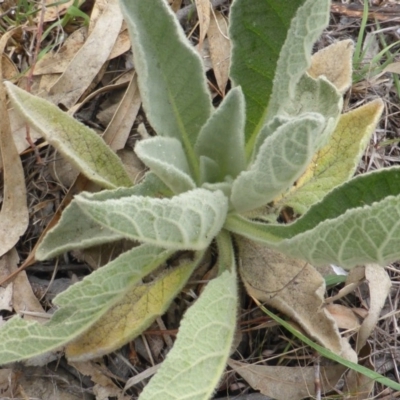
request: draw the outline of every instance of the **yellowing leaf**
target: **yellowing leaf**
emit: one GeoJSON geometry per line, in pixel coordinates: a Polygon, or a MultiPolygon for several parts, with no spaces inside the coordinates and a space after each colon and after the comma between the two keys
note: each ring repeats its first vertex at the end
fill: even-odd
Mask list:
{"type": "Polygon", "coordinates": [[[116,304],[143,278],[162,264],[171,256],[171,252],[149,245],[142,245],[127,251],[105,266],[97,270],[79,282],[58,295],[52,302],[59,307],[48,323],[42,324],[17,317],[13,317],[1,327],[0,332],[1,339],[0,345],[1,363],[8,363],[30,358],[57,349],[74,340],[86,331],[116,304]]]}
{"type": "Polygon", "coordinates": [[[75,361],[82,361],[99,357],[119,348],[143,332],[156,318],[164,313],[174,298],[180,291],[189,278],[201,257],[199,256],[194,260],[184,262],[179,266],[163,275],[150,283],[134,287],[95,324],[87,332],[67,346],[66,354],[69,359],[75,361]]]}
{"type": "Polygon", "coordinates": [[[304,174],[299,178],[295,186],[291,192],[282,198],[276,200],[275,203],[278,207],[285,205],[291,206],[296,212],[303,213],[313,204],[319,201],[330,191],[337,186],[343,183],[352,177],[355,171],[371,135],[379,119],[383,109],[383,102],[379,98],[365,105],[342,115],[336,128],[326,146],[317,152],[304,174]]]}
{"type": "Polygon", "coordinates": [[[216,278],[209,282],[199,298],[187,311],[181,323],[175,344],[155,376],[151,380],[140,395],[140,400],[175,400],[179,399],[202,400],[209,400],[225,368],[230,351],[236,326],[237,302],[237,282],[235,265],[231,264],[230,270],[226,270],[216,278]]]}
{"type": "Polygon", "coordinates": [[[320,76],[324,76],[343,94],[350,86],[352,82],[352,57],[354,45],[352,40],[348,39],[333,44],[319,51],[312,56],[311,66],[307,71],[311,77],[316,78],[320,76]]]}

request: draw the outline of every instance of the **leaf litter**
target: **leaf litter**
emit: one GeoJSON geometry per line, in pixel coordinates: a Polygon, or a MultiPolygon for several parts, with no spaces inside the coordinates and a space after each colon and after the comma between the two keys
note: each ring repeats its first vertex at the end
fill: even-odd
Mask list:
{"type": "MultiPolygon", "coordinates": [[[[25,140],[26,129],[10,109],[11,131],[3,96],[1,146],[3,165],[3,204],[0,216],[0,228],[4,227],[3,241],[0,276],[5,278],[16,269],[19,257],[33,265],[6,287],[5,301],[14,312],[25,312],[26,318],[39,318],[49,307],[34,296],[28,277],[39,274],[50,282],[66,275],[78,280],[87,273],[86,267],[75,260],[63,262],[53,276],[54,265],[35,263],[33,246],[49,225],[53,225],[73,194],[96,189],[80,176],[71,186],[67,195],[65,186],[52,176],[47,167],[35,163],[34,155],[25,140]],[[23,177],[17,154],[21,154],[25,173],[23,177]]],[[[125,71],[131,66],[126,31],[114,1],[105,2],[95,1],[89,29],[76,24],[69,27],[70,35],[60,47],[50,52],[36,65],[33,90],[79,116],[87,123],[92,124],[105,93],[101,88],[117,82],[119,70],[125,71]],[[100,86],[99,93],[90,98],[94,91],[93,82],[100,86]],[[94,61],[88,69],[84,61],[89,58],[94,61]],[[109,80],[110,70],[115,80],[109,80]]],[[[242,303],[240,328],[238,332],[237,348],[225,377],[214,397],[245,398],[252,389],[277,398],[304,398],[315,393],[315,372],[319,364],[314,354],[263,315],[250,299],[246,298],[242,303]],[[276,378],[287,376],[289,380],[276,378]]],[[[385,270],[367,266],[345,296],[326,306],[323,316],[344,331],[336,331],[346,343],[353,343],[356,350],[368,358],[359,360],[380,372],[399,375],[395,361],[388,369],[387,354],[394,354],[397,361],[400,355],[396,350],[396,311],[399,282],[398,266],[394,263],[385,270]]],[[[100,366],[91,362],[68,364],[63,361],[59,370],[46,358],[36,362],[53,369],[54,376],[61,376],[61,370],[74,371],[92,378],[83,380],[90,398],[135,398],[142,388],[140,381],[125,394],[122,389],[129,379],[161,362],[165,355],[148,345],[152,338],[160,338],[164,334],[174,337],[180,317],[202,286],[192,282],[167,312],[162,324],[155,324],[138,339],[116,353],[117,358],[106,356],[100,366]],[[115,369],[116,359],[120,359],[127,368],[115,369]]],[[[366,102],[377,93],[385,100],[385,114],[379,127],[373,134],[371,145],[360,160],[358,173],[398,163],[400,153],[397,138],[399,97],[391,71],[397,72],[395,64],[390,64],[378,78],[362,80],[347,93],[345,99],[348,111],[366,102]]],[[[226,38],[226,21],[229,5],[220,0],[218,9],[210,8],[216,1],[200,0],[195,3],[200,15],[200,31],[196,27],[192,36],[199,44],[209,42],[212,70],[209,83],[216,101],[226,89],[229,66],[229,43],[226,38]]],[[[132,104],[123,100],[129,96],[127,91],[109,123],[102,127],[106,141],[114,150],[129,149],[139,137],[136,127],[146,121],[140,109],[140,97],[132,104]]],[[[346,391],[359,392],[353,398],[369,398],[380,391],[380,387],[351,372],[347,374],[346,384],[341,386],[339,377],[345,372],[337,365],[320,365],[323,392],[333,389],[338,394],[346,391]]],[[[350,7],[334,5],[331,24],[317,46],[324,47],[343,37],[351,37],[356,41],[361,15],[352,16],[350,7]]],[[[5,393],[28,393],[30,384],[24,382],[13,369],[5,369],[1,371],[0,386],[5,393]]],[[[46,164],[59,155],[53,153],[37,132],[30,131],[46,164]]],[[[320,293],[314,305],[316,312],[323,307],[323,280],[314,288],[320,293]]],[[[195,13],[191,19],[180,17],[188,35],[198,21],[195,13]]],[[[183,0],[172,4],[183,16],[192,6],[183,0]]],[[[59,9],[50,7],[45,19],[50,20],[66,10],[66,3],[59,9]]],[[[116,246],[101,257],[107,261],[119,254],[116,246]]],[[[388,40],[395,40],[393,23],[388,22],[388,40]]],[[[136,94],[135,79],[130,77],[128,90],[136,94]]],[[[332,299],[341,286],[326,288],[332,299]]],[[[23,367],[22,375],[29,375],[36,367],[23,367]]],[[[306,326],[305,317],[297,317],[298,326],[306,326]]],[[[5,48],[10,61],[14,60],[12,48],[5,48]]],[[[98,260],[91,267],[95,268],[105,263],[98,260]]],[[[275,297],[274,309],[281,309],[275,297]]],[[[378,3],[375,15],[381,16],[378,3]]],[[[23,77],[19,81],[23,87],[26,81],[23,77]]],[[[377,32],[377,27],[371,24],[370,29],[377,32]]],[[[50,383],[43,381],[41,389],[50,383]]],[[[44,391],[40,398],[48,398],[44,391]]],[[[382,395],[391,395],[387,390],[382,395]]],[[[139,172],[136,161],[135,172],[139,172]]],[[[0,95],[4,96],[3,86],[0,95]]]]}

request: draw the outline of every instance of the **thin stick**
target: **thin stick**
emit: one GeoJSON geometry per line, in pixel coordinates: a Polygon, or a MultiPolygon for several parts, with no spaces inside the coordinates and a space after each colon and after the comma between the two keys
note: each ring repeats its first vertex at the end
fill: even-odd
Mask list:
{"type": "MultiPolygon", "coordinates": [[[[188,15],[194,12],[196,12],[196,8],[195,4],[191,4],[179,10],[176,14],[177,17],[180,22],[182,22],[186,17],[187,19],[188,15]]],[[[212,0],[211,3],[212,7],[214,8],[221,5],[227,1],[225,0],[212,0]]]]}
{"type": "Polygon", "coordinates": [[[321,395],[322,389],[321,391],[320,371],[320,356],[317,354],[315,358],[314,369],[314,377],[315,395],[315,399],[317,400],[321,400],[321,395]]]}
{"type": "MultiPolygon", "coordinates": [[[[41,40],[43,32],[44,17],[46,9],[45,0],[42,0],[42,4],[37,32],[36,35],[36,41],[34,50],[30,61],[31,67],[28,74],[27,79],[27,91],[31,93],[31,90],[33,79],[34,70],[37,62],[38,56],[40,50],[41,40]]],[[[26,128],[26,139],[28,143],[34,152],[36,156],[37,162],[38,164],[45,165],[40,155],[37,147],[33,141],[30,134],[30,127],[27,123],[26,128]]]]}

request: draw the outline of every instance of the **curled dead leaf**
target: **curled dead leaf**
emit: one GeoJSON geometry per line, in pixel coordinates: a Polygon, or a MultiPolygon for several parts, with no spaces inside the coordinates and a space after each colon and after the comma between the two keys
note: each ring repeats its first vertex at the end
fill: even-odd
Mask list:
{"type": "Polygon", "coordinates": [[[370,306],[368,315],[363,321],[357,338],[356,351],[359,352],[364,346],[371,333],[376,326],[386,299],[389,293],[391,286],[391,281],[385,269],[376,264],[369,264],[365,266],[365,276],[368,282],[370,295],[370,306]]]}
{"type": "Polygon", "coordinates": [[[341,338],[337,325],[332,317],[323,306],[325,287],[325,281],[313,266],[303,261],[289,257],[258,243],[245,239],[240,238],[238,242],[240,258],[240,273],[249,294],[284,313],[298,323],[310,336],[327,348],[346,359],[356,361],[357,357],[345,338],[341,338]]]}

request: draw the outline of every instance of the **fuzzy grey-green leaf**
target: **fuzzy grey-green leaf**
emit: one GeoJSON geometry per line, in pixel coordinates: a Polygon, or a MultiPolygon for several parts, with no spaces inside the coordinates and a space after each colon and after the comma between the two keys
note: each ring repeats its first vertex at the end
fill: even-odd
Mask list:
{"type": "Polygon", "coordinates": [[[5,82],[12,104],[28,123],[41,132],[48,142],[52,145],[87,178],[105,188],[113,188],[123,186],[128,187],[133,185],[119,158],[104,142],[96,133],[64,112],[54,105],[43,99],[36,97],[12,84],[5,82]]]}
{"type": "Polygon", "coordinates": [[[281,107],[289,101],[294,101],[297,85],[300,79],[311,64],[311,55],[312,47],[327,25],[329,20],[330,0],[306,0],[303,5],[298,8],[294,19],[293,19],[285,42],[281,49],[274,79],[273,88],[270,102],[268,106],[267,120],[273,118],[278,112],[281,107]]]}
{"type": "Polygon", "coordinates": [[[225,220],[228,208],[228,198],[220,191],[211,192],[204,189],[196,189],[168,199],[163,199],[133,196],[114,200],[96,201],[91,194],[83,194],[76,196],[75,200],[85,213],[102,225],[131,239],[153,244],[166,248],[178,250],[182,249],[201,250],[207,247],[214,237],[220,230],[225,220]]]}
{"type": "MultiPolygon", "coordinates": [[[[38,247],[35,256],[38,260],[49,259],[67,251],[86,248],[123,239],[124,235],[103,226],[85,214],[75,201],[72,201],[70,205],[63,211],[61,218],[57,225],[48,232],[38,247]]],[[[102,201],[109,199],[118,199],[129,196],[154,196],[169,195],[168,190],[160,180],[152,173],[147,173],[143,181],[131,188],[121,188],[114,190],[105,190],[91,195],[93,200],[102,201]]]]}
{"type": "Polygon", "coordinates": [[[198,176],[198,163],[194,154],[193,148],[200,130],[212,112],[212,106],[200,57],[187,40],[173,13],[165,0],[121,0],[120,4],[129,29],[140,91],[147,117],[159,136],[174,137],[182,142],[191,168],[194,176],[198,176]]]}
{"type": "Polygon", "coordinates": [[[143,140],[137,143],[135,147],[135,151],[138,156],[151,170],[155,174],[176,194],[194,189],[196,185],[190,175],[190,168],[183,148],[181,142],[174,138],[162,137],[155,137],[143,140]]]}
{"type": "Polygon", "coordinates": [[[210,281],[197,301],[186,313],[182,321],[177,338],[173,348],[168,354],[166,359],[157,374],[144,389],[139,398],[141,400],[182,400],[186,399],[197,400],[208,400],[223,373],[230,350],[236,326],[237,300],[237,285],[236,271],[233,265],[230,270],[226,270],[218,277],[210,281]]]}
{"type": "Polygon", "coordinates": [[[39,260],[43,260],[51,258],[68,251],[82,249],[97,245],[113,242],[124,238],[123,235],[104,227],[85,214],[77,204],[73,201],[63,212],[61,218],[55,227],[48,231],[46,235],[36,250],[35,257],[39,260]]]}
{"type": "Polygon", "coordinates": [[[247,211],[263,206],[272,200],[285,189],[289,188],[305,169],[312,158],[320,141],[320,136],[325,126],[325,120],[320,114],[309,113],[291,120],[280,126],[273,135],[267,138],[261,147],[253,164],[247,171],[243,171],[233,183],[231,200],[236,210],[240,212],[247,211]]]}
{"type": "Polygon", "coordinates": [[[125,293],[130,288],[135,285],[146,275],[156,268],[171,255],[170,251],[150,245],[143,245],[125,253],[107,265],[94,272],[83,280],[60,294],[54,299],[54,303],[60,307],[49,322],[43,325],[33,321],[24,320],[19,317],[14,317],[0,328],[0,335],[2,339],[0,345],[0,363],[4,364],[30,358],[56,349],[72,340],[89,328],[117,302],[125,293]]]}
{"type": "Polygon", "coordinates": [[[334,264],[350,269],[356,266],[371,263],[376,263],[383,266],[400,258],[400,196],[395,197],[389,196],[380,202],[372,205],[350,210],[338,218],[322,222],[315,228],[293,238],[284,240],[278,244],[276,248],[294,257],[305,259],[313,265],[334,264]]]}
{"type": "Polygon", "coordinates": [[[177,267],[169,268],[150,282],[140,285],[136,285],[127,290],[124,296],[117,302],[86,332],[66,347],[66,356],[71,361],[84,361],[102,356],[118,349],[139,335],[154,322],[157,317],[164,314],[174,299],[180,292],[203,257],[204,253],[200,252],[193,258],[183,259],[177,267]]]}
{"type": "Polygon", "coordinates": [[[234,85],[241,85],[246,101],[246,122],[245,137],[251,151],[258,133],[263,125],[272,89],[273,81],[282,45],[284,44],[291,22],[299,6],[303,4],[306,0],[292,0],[286,3],[279,0],[268,0],[264,1],[254,0],[234,0],[230,12],[230,36],[232,43],[232,54],[230,75],[234,85]]]}
{"type": "Polygon", "coordinates": [[[291,256],[307,260],[313,265],[334,264],[347,268],[351,268],[358,264],[375,263],[383,265],[400,258],[400,168],[394,167],[358,176],[331,191],[321,202],[315,204],[300,218],[290,224],[268,224],[252,221],[233,214],[229,216],[223,228],[253,240],[262,242],[291,256]]]}
{"type": "MultiPolygon", "coordinates": [[[[246,162],[245,157],[244,125],[245,121],[245,106],[243,94],[239,86],[231,90],[216,111],[212,115],[203,127],[200,133],[195,146],[195,150],[198,157],[204,156],[214,161],[219,167],[218,182],[223,181],[226,177],[235,178],[245,167],[246,162]]],[[[215,183],[212,181],[206,181],[209,183],[215,183]]]]}

